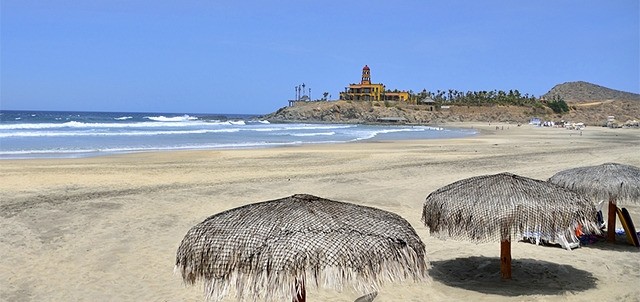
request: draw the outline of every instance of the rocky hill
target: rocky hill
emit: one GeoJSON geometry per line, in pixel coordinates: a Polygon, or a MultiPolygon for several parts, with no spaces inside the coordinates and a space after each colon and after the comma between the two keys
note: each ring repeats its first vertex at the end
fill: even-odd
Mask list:
{"type": "MultiPolygon", "coordinates": [[[[479,121],[486,122],[504,122],[521,123],[528,122],[530,117],[538,115],[529,107],[506,106],[480,107],[476,106],[453,106],[449,108],[437,110],[430,106],[408,104],[401,102],[385,102],[347,101],[315,101],[313,102],[298,102],[295,106],[281,108],[276,112],[262,117],[273,122],[317,122],[340,123],[391,123],[395,122],[417,124],[443,124],[449,122],[479,121]]],[[[538,113],[544,114],[545,110],[538,113]]]]}
{"type": "Polygon", "coordinates": [[[407,104],[403,102],[330,101],[297,102],[294,106],[284,107],[273,113],[262,117],[274,122],[316,122],[339,123],[383,123],[444,124],[451,122],[479,122],[528,123],[532,117],[538,117],[544,120],[582,122],[588,125],[600,126],[606,124],[608,116],[614,116],[619,125],[631,120],[640,120],[640,96],[636,94],[623,92],[584,82],[573,82],[555,86],[547,95],[559,94],[566,100],[571,110],[563,114],[557,114],[548,108],[536,108],[520,106],[454,106],[439,108],[432,106],[407,104]]]}
{"type": "Polygon", "coordinates": [[[543,95],[544,98],[549,99],[555,96],[559,96],[567,102],[577,103],[613,100],[621,101],[625,100],[632,101],[640,101],[640,94],[631,93],[612,89],[583,81],[579,81],[575,82],[568,82],[554,86],[550,91],[543,95]]]}

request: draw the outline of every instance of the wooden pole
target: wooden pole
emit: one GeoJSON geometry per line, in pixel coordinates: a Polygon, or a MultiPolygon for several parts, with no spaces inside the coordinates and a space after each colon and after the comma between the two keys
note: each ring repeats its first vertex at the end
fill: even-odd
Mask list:
{"type": "Polygon", "coordinates": [[[609,201],[608,211],[607,232],[607,241],[611,243],[615,243],[615,235],[616,217],[617,207],[615,198],[610,198],[609,201]]]}
{"type": "Polygon", "coordinates": [[[510,237],[509,239],[503,240],[502,239],[500,248],[501,260],[501,275],[502,279],[507,280],[511,279],[511,255],[510,250],[511,252],[510,237]]]}
{"type": "Polygon", "coordinates": [[[296,278],[295,288],[294,299],[293,297],[293,302],[305,302],[306,300],[306,292],[304,282],[304,276],[300,279],[296,278]]]}

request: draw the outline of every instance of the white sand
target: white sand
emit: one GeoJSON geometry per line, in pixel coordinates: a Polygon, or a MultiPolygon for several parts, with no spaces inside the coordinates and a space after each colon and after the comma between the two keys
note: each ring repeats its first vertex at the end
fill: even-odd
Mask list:
{"type": "MultiPolygon", "coordinates": [[[[504,125],[504,130],[495,130],[495,125],[459,124],[483,129],[483,135],[464,139],[358,143],[250,150],[165,152],[78,159],[34,160],[0,160],[0,301],[203,301],[202,286],[185,287],[179,276],[173,274],[176,248],[189,228],[215,213],[249,203],[274,199],[301,193],[376,207],[399,214],[411,223],[426,244],[432,279],[430,283],[389,284],[381,289],[375,301],[636,301],[640,298],[640,251],[623,241],[616,244],[599,243],[572,251],[517,242],[512,242],[513,280],[504,283],[499,276],[499,242],[480,244],[433,238],[420,221],[422,204],[426,196],[435,189],[463,178],[506,171],[543,180],[563,169],[612,162],[640,166],[640,130],[587,127],[582,136],[576,131],[504,125]]],[[[308,288],[307,301],[354,301],[359,295],[349,291],[339,293],[331,290],[308,288]]],[[[629,209],[636,223],[640,225],[640,206],[622,204],[629,209]]]]}

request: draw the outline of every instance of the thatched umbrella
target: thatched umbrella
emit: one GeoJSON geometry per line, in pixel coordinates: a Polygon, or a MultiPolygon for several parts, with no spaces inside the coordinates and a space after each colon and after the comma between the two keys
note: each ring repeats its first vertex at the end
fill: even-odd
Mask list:
{"type": "Polygon", "coordinates": [[[526,232],[536,232],[546,237],[553,238],[560,236],[575,238],[575,230],[580,224],[585,233],[598,232],[596,221],[596,211],[593,204],[577,193],[544,181],[532,179],[508,173],[479,176],[464,179],[447,185],[429,194],[423,207],[422,220],[433,234],[443,237],[450,237],[483,242],[501,240],[501,274],[503,279],[511,279],[511,260],[510,245],[511,235],[521,235],[526,232]]]}
{"type": "Polygon", "coordinates": [[[305,284],[342,290],[345,284],[350,284],[360,293],[375,291],[383,282],[410,279],[417,281],[426,279],[425,247],[416,232],[406,220],[393,213],[374,208],[330,200],[310,195],[294,195],[285,198],[246,205],[211,216],[188,231],[177,250],[176,267],[187,284],[192,284],[199,280],[204,280],[206,299],[218,300],[227,295],[230,287],[235,287],[237,299],[305,301],[305,284]]]}
{"type": "Polygon", "coordinates": [[[615,242],[616,208],[618,202],[633,204],[640,204],[640,168],[629,165],[614,163],[606,163],[601,165],[580,167],[561,171],[552,176],[548,181],[575,191],[588,197],[593,199],[594,203],[604,200],[609,200],[608,211],[607,236],[609,242],[615,242]]]}

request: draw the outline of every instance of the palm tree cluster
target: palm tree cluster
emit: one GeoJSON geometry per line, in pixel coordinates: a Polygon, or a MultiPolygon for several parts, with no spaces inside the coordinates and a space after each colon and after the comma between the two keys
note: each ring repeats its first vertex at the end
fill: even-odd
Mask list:
{"type": "Polygon", "coordinates": [[[481,91],[469,91],[465,92],[452,89],[444,90],[438,90],[434,93],[424,89],[416,95],[418,99],[431,98],[437,103],[443,105],[459,105],[476,106],[499,105],[509,105],[542,108],[543,106],[539,99],[532,95],[527,94],[529,93],[522,94],[517,90],[501,91],[503,90],[481,91]]]}

